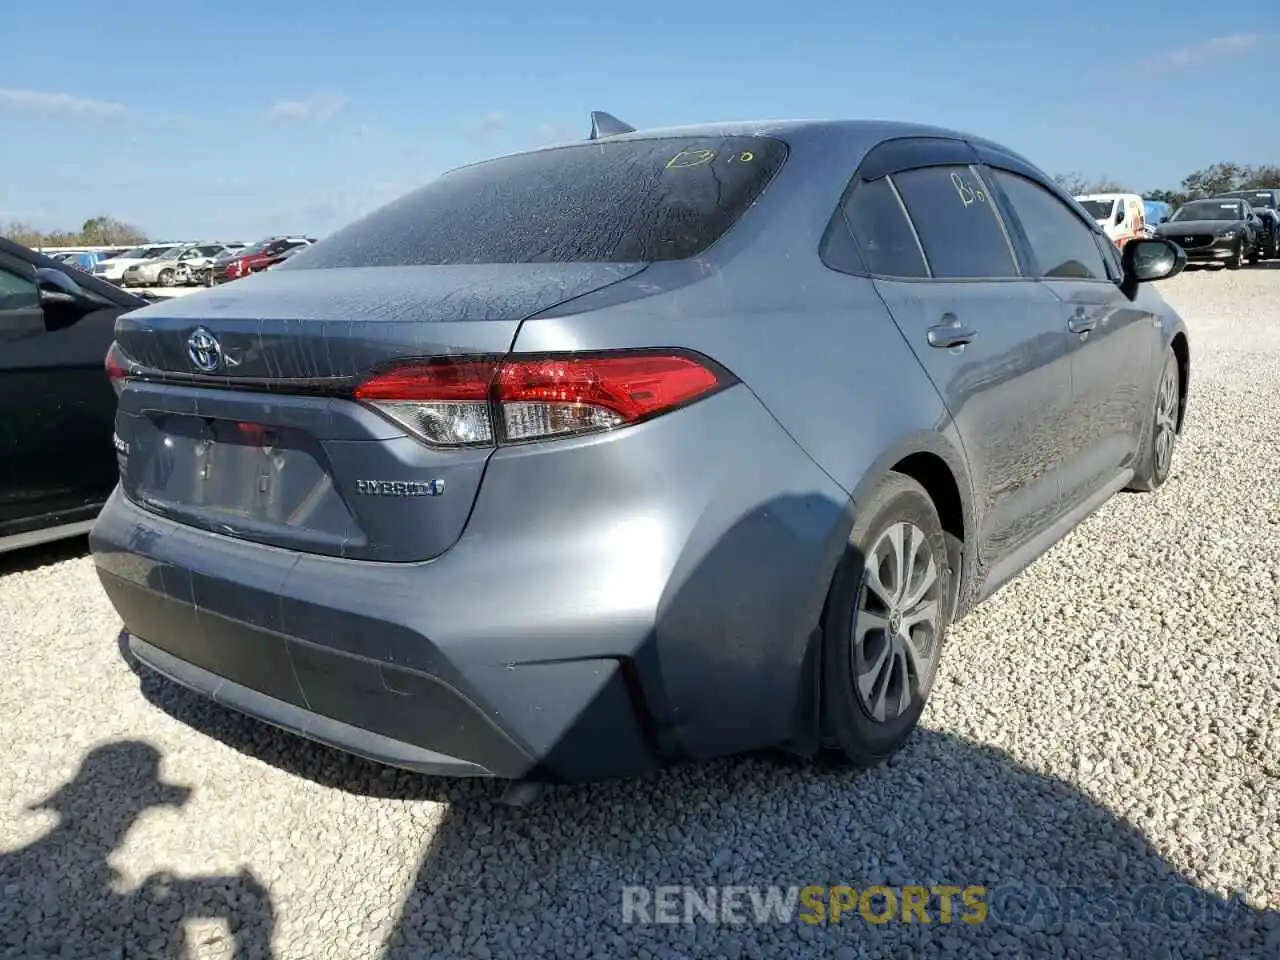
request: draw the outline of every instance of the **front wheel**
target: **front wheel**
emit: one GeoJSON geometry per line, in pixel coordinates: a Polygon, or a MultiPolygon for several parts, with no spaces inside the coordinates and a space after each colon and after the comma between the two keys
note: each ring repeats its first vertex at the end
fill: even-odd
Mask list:
{"type": "Polygon", "coordinates": [[[862,507],[830,589],[823,622],[823,736],[853,767],[873,767],[905,746],[919,720],[935,678],[950,617],[952,572],[948,558],[947,538],[932,500],[921,485],[905,475],[892,473],[862,507]]]}
{"type": "Polygon", "coordinates": [[[174,286],[175,274],[173,270],[166,268],[159,273],[158,278],[159,285],[166,288],[174,286]]]}
{"type": "Polygon", "coordinates": [[[1178,422],[1181,404],[1181,387],[1176,354],[1171,346],[1166,348],[1165,360],[1157,387],[1153,415],[1145,435],[1137,469],[1128,489],[1136,491],[1154,491],[1165,483],[1170,473],[1178,434],[1178,422]]]}

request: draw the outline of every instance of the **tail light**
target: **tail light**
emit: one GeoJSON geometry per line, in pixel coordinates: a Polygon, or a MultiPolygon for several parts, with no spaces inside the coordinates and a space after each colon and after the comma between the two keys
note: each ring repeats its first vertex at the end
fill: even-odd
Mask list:
{"type": "Polygon", "coordinates": [[[524,442],[607,431],[645,421],[698,400],[737,382],[731,375],[705,359],[684,352],[662,351],[510,359],[450,358],[413,362],[376,373],[357,387],[354,396],[426,442],[448,447],[524,442]]]}
{"type": "Polygon", "coordinates": [[[113,341],[110,346],[106,355],[104,366],[108,377],[118,397],[122,393],[125,382],[129,375],[129,363],[119,346],[117,342],[113,341]]]}

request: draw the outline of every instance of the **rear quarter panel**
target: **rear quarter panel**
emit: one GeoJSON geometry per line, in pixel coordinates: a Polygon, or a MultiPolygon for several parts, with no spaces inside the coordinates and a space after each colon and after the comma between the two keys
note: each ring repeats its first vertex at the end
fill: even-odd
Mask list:
{"type": "Polygon", "coordinates": [[[516,353],[673,345],[698,351],[722,364],[740,378],[801,448],[851,496],[860,489],[886,452],[902,449],[902,440],[914,439],[927,446],[949,433],[949,415],[869,281],[836,273],[820,264],[815,251],[798,252],[771,265],[737,262],[696,282],[661,294],[598,311],[525,321],[515,339],[516,353]]]}

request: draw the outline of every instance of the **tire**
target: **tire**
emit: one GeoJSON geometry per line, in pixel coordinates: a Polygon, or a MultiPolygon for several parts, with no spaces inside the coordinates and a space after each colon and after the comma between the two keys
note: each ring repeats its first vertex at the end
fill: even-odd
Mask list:
{"type": "Polygon", "coordinates": [[[1132,491],[1147,492],[1155,491],[1164,485],[1171,471],[1178,435],[1177,431],[1179,410],[1182,401],[1180,379],[1176,355],[1171,346],[1166,348],[1164,361],[1153,404],[1153,411],[1144,434],[1140,456],[1134,477],[1127,489],[1132,491]]]}
{"type": "Polygon", "coordinates": [[[1254,246],[1249,253],[1247,258],[1249,265],[1256,265],[1262,258],[1263,249],[1261,241],[1254,244],[1254,246]]]}
{"type": "Polygon", "coordinates": [[[846,551],[835,573],[823,617],[822,709],[824,742],[836,750],[836,758],[856,768],[874,767],[904,747],[916,727],[933,684],[952,613],[952,572],[948,560],[948,540],[933,502],[920,484],[903,474],[891,473],[860,510],[846,551]],[[891,557],[917,557],[907,576],[898,579],[891,557]],[[902,623],[931,608],[935,614],[902,631],[902,623]],[[865,559],[870,554],[880,559],[884,576],[871,572],[865,559]],[[911,693],[905,706],[899,697],[904,687],[911,693]],[[925,583],[930,565],[934,574],[931,582],[925,583]]]}
{"type": "Polygon", "coordinates": [[[161,287],[172,287],[174,284],[174,270],[167,268],[159,273],[157,280],[161,287]]]}
{"type": "Polygon", "coordinates": [[[1240,270],[1243,264],[1244,247],[1242,240],[1235,252],[1225,263],[1226,268],[1230,270],[1240,270]]]}

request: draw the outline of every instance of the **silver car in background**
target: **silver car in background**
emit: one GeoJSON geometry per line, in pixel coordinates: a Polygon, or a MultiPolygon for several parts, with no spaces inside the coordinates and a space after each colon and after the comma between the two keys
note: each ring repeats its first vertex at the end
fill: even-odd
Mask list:
{"type": "Polygon", "coordinates": [[[130,265],[123,271],[121,285],[127,287],[146,286],[171,287],[191,284],[193,276],[212,264],[217,256],[233,248],[220,243],[194,244],[171,251],[166,255],[130,265]]]}

